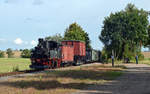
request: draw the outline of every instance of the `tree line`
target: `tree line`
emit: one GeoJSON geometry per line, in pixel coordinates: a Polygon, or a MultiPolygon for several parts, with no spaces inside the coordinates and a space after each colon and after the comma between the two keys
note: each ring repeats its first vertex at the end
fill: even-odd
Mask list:
{"type": "MultiPolygon", "coordinates": [[[[8,58],[12,58],[14,54],[11,48],[8,48],[6,51],[6,53],[8,57],[8,58]]],[[[5,52],[0,50],[0,58],[4,58],[5,56],[5,52]]]]}
{"type": "MultiPolygon", "coordinates": [[[[7,56],[9,58],[14,58],[14,51],[10,48],[9,48],[5,51],[1,51],[0,49],[0,58],[5,58],[5,52],[7,56]]],[[[20,57],[25,58],[30,58],[31,54],[31,50],[29,49],[24,49],[22,50],[23,49],[20,50],[21,54],[20,57]]]]}

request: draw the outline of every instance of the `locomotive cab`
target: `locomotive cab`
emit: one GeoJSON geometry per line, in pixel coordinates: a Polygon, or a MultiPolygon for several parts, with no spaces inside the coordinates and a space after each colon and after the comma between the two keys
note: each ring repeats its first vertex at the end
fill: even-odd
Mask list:
{"type": "Polygon", "coordinates": [[[54,41],[48,41],[43,39],[39,39],[38,44],[33,50],[32,48],[31,55],[31,61],[32,65],[31,63],[30,68],[39,69],[50,68],[59,67],[61,62],[61,45],[58,43],[54,41]]]}

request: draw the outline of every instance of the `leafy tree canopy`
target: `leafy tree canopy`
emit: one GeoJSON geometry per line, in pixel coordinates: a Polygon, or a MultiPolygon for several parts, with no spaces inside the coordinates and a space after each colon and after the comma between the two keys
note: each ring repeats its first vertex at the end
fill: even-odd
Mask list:
{"type": "Polygon", "coordinates": [[[89,48],[91,48],[90,44],[90,40],[88,34],[89,33],[87,33],[83,30],[81,26],[80,26],[76,23],[72,23],[66,30],[64,36],[64,40],[77,40],[84,41],[86,43],[86,47],[89,48]]]}
{"type": "Polygon", "coordinates": [[[24,49],[21,53],[21,57],[24,58],[30,58],[31,54],[31,51],[28,49],[24,49]]]}
{"type": "Polygon", "coordinates": [[[145,45],[144,46],[149,48],[150,51],[150,24],[148,27],[148,39],[145,45]]]}
{"type": "Polygon", "coordinates": [[[128,4],[125,9],[119,12],[109,14],[111,15],[107,17],[106,17],[103,23],[104,25],[102,29],[101,34],[99,37],[99,38],[103,43],[106,49],[107,52],[108,50],[108,54],[111,54],[112,50],[114,51],[114,55],[119,59],[121,59],[127,55],[124,54],[129,52],[133,54],[134,54],[140,51],[141,50],[141,46],[145,44],[148,38],[148,34],[147,29],[149,23],[148,20],[148,12],[142,9],[139,9],[135,7],[136,6],[132,4],[128,4]]]}

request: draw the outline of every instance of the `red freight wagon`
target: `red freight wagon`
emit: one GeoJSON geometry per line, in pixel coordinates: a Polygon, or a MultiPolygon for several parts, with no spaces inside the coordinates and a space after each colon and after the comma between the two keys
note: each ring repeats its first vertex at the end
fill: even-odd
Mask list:
{"type": "Polygon", "coordinates": [[[80,41],[72,41],[68,40],[70,41],[62,41],[62,44],[65,45],[69,45],[74,47],[74,55],[83,56],[87,55],[86,54],[86,52],[85,43],[80,41]]]}
{"type": "Polygon", "coordinates": [[[81,64],[82,60],[84,62],[85,61],[86,51],[85,43],[80,41],[66,40],[68,41],[62,41],[62,45],[72,46],[73,48],[73,54],[74,62],[79,63],[80,62],[81,64]]]}

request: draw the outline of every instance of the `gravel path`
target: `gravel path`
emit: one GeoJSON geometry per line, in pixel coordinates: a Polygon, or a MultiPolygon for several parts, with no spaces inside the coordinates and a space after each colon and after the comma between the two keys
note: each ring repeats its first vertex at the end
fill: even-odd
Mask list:
{"type": "Polygon", "coordinates": [[[143,64],[135,65],[137,64],[126,64],[125,67],[126,65],[128,69],[126,71],[125,70],[123,75],[119,77],[115,80],[111,82],[107,83],[103,85],[96,85],[88,87],[87,89],[76,93],[72,93],[75,94],[150,94],[150,66],[143,64]]]}

